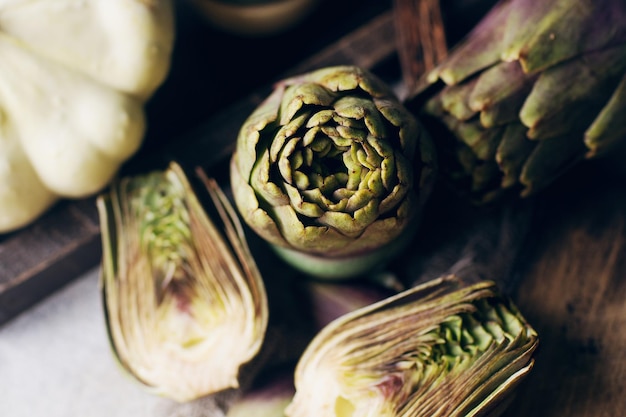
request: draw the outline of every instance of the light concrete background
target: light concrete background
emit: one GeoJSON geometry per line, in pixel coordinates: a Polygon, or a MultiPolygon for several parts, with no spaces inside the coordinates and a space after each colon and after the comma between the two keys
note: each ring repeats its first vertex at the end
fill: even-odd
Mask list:
{"type": "Polygon", "coordinates": [[[182,406],[148,393],[137,383],[125,375],[114,360],[107,339],[98,287],[98,268],[83,275],[29,310],[0,327],[0,417],[158,417],[162,416],[215,417],[224,415],[210,404],[189,404],[182,406]]]}

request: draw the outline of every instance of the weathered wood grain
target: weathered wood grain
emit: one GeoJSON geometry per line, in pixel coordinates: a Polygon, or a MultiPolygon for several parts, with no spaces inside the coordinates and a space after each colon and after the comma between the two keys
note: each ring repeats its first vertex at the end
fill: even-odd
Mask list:
{"type": "Polygon", "coordinates": [[[0,324],[7,321],[96,264],[100,258],[100,243],[98,221],[93,198],[74,202],[63,202],[58,204],[31,227],[7,237],[0,244],[0,324]]]}
{"type": "Polygon", "coordinates": [[[626,184],[603,170],[589,168],[571,176],[542,196],[542,214],[532,226],[532,239],[527,246],[527,256],[521,282],[516,295],[518,306],[538,330],[541,340],[535,367],[506,416],[573,417],[622,416],[626,405],[626,279],[626,184]]]}

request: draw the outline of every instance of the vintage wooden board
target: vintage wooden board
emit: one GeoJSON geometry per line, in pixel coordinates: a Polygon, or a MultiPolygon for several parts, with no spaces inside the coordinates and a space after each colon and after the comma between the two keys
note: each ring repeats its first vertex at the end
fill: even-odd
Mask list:
{"type": "Polygon", "coordinates": [[[510,417],[533,416],[623,416],[626,402],[626,255],[626,180],[605,167],[589,167],[571,176],[570,181],[563,181],[543,197],[543,214],[532,226],[532,240],[528,245],[521,282],[515,296],[522,311],[533,322],[541,337],[535,369],[521,389],[518,397],[506,415],[510,417]]]}

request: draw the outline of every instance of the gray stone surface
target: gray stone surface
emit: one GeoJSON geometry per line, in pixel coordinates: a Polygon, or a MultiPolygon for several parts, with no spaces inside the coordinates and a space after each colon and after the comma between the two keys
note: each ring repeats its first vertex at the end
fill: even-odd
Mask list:
{"type": "Polygon", "coordinates": [[[114,360],[108,344],[98,290],[98,269],[93,269],[26,312],[0,327],[0,417],[144,417],[179,416],[192,417],[217,417],[224,414],[214,408],[210,401],[179,405],[148,393],[138,384],[124,374],[114,360]]]}

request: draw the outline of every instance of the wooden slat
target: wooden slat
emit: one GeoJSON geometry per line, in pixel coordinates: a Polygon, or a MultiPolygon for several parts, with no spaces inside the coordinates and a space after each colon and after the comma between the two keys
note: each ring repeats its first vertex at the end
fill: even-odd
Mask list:
{"type": "Polygon", "coordinates": [[[93,198],[79,201],[60,203],[33,225],[18,233],[11,235],[0,243],[0,324],[18,314],[97,263],[100,258],[100,247],[98,221],[93,198]]]}

